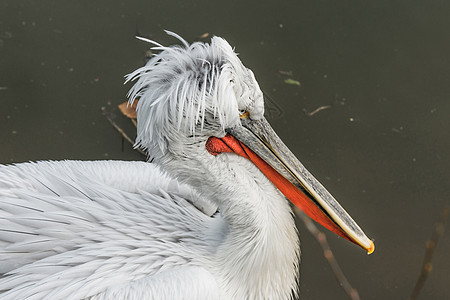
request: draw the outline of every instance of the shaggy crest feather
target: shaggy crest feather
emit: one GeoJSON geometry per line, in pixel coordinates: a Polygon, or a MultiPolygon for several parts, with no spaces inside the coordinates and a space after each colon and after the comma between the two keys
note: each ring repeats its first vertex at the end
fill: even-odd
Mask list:
{"type": "Polygon", "coordinates": [[[176,45],[167,47],[146,38],[139,38],[156,46],[150,49],[160,52],[152,57],[146,65],[126,76],[126,82],[137,80],[128,94],[130,104],[139,98],[137,108],[139,112],[136,146],[146,149],[151,145],[158,145],[161,153],[165,153],[168,138],[175,128],[195,136],[197,128],[203,130],[206,118],[211,117],[218,120],[222,129],[237,124],[239,118],[236,112],[240,109],[252,109],[253,98],[262,97],[261,92],[252,72],[243,65],[229,44],[223,39],[219,37],[212,37],[211,44],[195,42],[190,45],[183,39],[173,32],[165,31],[170,35],[175,37],[181,41],[183,46],[176,45]]]}

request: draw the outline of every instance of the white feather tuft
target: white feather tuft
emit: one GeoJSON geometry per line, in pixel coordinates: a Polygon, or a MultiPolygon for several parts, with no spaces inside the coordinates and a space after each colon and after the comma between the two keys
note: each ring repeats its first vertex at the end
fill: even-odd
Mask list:
{"type": "Polygon", "coordinates": [[[262,94],[251,72],[241,62],[231,47],[223,38],[213,37],[210,44],[198,42],[189,44],[178,35],[166,30],[167,34],[180,40],[183,46],[177,45],[166,47],[154,41],[144,38],[138,38],[157,46],[151,49],[160,51],[143,67],[126,76],[126,83],[130,81],[137,81],[128,93],[129,102],[133,103],[136,99],[140,99],[137,106],[138,116],[138,122],[137,137],[135,146],[145,148],[152,146],[164,154],[166,151],[169,134],[173,135],[174,131],[182,132],[186,135],[192,135],[201,134],[205,126],[205,121],[209,116],[224,131],[227,126],[232,126],[238,123],[239,119],[238,110],[243,106],[252,104],[252,94],[262,94]]]}

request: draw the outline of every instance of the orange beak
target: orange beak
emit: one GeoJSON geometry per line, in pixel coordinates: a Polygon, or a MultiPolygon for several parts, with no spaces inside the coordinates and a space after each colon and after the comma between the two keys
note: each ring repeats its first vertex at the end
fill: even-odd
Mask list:
{"type": "Polygon", "coordinates": [[[374,251],[374,244],[363,232],[348,214],[322,185],[310,174],[281,141],[265,119],[254,121],[246,118],[241,121],[243,126],[228,130],[228,134],[224,138],[210,137],[206,144],[206,148],[211,154],[216,155],[225,152],[233,152],[252,161],[263,173],[283,194],[289,200],[314,220],[326,228],[340,236],[362,247],[370,254],[374,251]]]}

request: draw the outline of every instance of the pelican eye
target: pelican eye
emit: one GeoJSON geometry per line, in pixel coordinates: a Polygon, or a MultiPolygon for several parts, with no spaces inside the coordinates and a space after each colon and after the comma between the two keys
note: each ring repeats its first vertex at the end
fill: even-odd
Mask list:
{"type": "Polygon", "coordinates": [[[249,117],[250,114],[249,113],[247,110],[240,110],[239,112],[239,116],[241,119],[245,119],[249,117]]]}

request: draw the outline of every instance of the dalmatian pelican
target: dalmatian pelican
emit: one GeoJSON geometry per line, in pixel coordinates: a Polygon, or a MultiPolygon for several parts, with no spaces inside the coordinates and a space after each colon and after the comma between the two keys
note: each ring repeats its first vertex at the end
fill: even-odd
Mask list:
{"type": "Polygon", "coordinates": [[[288,200],[326,228],[371,253],[374,249],[374,244],[333,197],[307,170],[283,143],[264,117],[264,102],[263,95],[252,71],[244,66],[230,45],[221,37],[212,37],[210,43],[196,42],[189,44],[175,33],[167,32],[180,40],[179,45],[167,46],[146,39],[157,53],[146,64],[126,77],[127,82],[135,82],[128,95],[131,104],[139,98],[136,146],[147,150],[153,162],[99,161],[42,161],[0,166],[0,299],[292,299],[298,297],[300,243],[288,200]]]}

